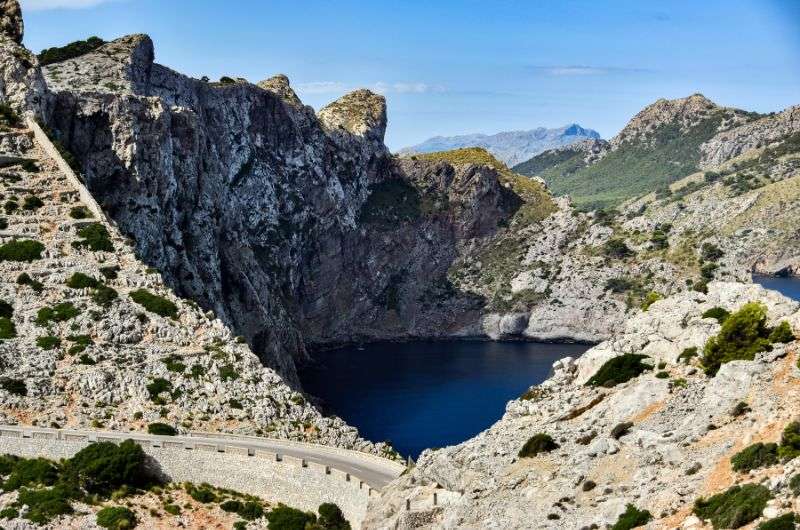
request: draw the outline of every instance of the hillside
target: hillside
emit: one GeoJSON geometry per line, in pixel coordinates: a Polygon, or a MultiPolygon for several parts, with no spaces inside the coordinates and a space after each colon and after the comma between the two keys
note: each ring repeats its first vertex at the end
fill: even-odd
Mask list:
{"type": "Polygon", "coordinates": [[[589,144],[596,154],[591,158],[586,157],[587,143],[541,154],[513,168],[521,174],[543,178],[555,195],[570,195],[576,205],[582,208],[595,208],[616,205],[627,199],[660,189],[694,172],[699,168],[702,157],[701,146],[721,132],[758,118],[756,114],[718,106],[701,95],[697,94],[687,98],[672,100],[660,100],[639,112],[620,133],[606,144],[589,144]]]}
{"type": "Polygon", "coordinates": [[[381,497],[372,501],[365,528],[493,528],[524,529],[631,528],[635,527],[700,529],[754,527],[757,523],[780,517],[786,519],[798,506],[800,466],[800,424],[796,422],[800,383],[797,343],[791,333],[771,333],[771,326],[800,327],[798,304],[757,286],[714,282],[706,293],[683,293],[655,303],[629,320],[613,339],[598,345],[577,359],[566,358],[555,363],[552,377],[509,403],[502,419],[478,436],[457,446],[423,452],[412,471],[396,480],[381,497]],[[752,323],[758,331],[747,334],[717,371],[708,344],[721,343],[752,323]]]}
{"type": "Polygon", "coordinates": [[[482,134],[474,134],[444,137],[440,136],[431,138],[416,145],[404,148],[398,152],[403,155],[412,154],[423,154],[465,148],[478,147],[486,150],[498,159],[510,167],[525,161],[544,151],[568,145],[589,139],[600,139],[599,133],[591,129],[584,128],[577,124],[570,124],[562,127],[549,129],[542,127],[525,131],[512,131],[502,132],[490,135],[482,134]]]}

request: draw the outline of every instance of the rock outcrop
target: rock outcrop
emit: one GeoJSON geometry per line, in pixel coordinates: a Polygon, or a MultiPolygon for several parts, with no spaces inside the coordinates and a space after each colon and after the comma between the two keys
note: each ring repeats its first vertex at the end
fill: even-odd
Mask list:
{"type": "Polygon", "coordinates": [[[774,462],[750,473],[732,471],[730,458],[753,442],[779,442],[782,429],[797,418],[800,394],[797,342],[777,344],[751,361],[736,361],[724,364],[714,378],[704,374],[693,361],[686,363],[680,356],[688,348],[700,348],[721,329],[716,319],[702,317],[705,311],[718,306],[733,312],[752,300],[765,304],[770,326],[786,320],[796,331],[800,325],[799,304],[758,286],[729,283],[711,283],[708,294],[686,292],[657,302],[627,322],[613,338],[591,349],[579,359],[566,358],[555,363],[552,377],[508,404],[503,418],[486,431],[461,445],[423,452],[413,471],[394,481],[379,499],[373,500],[364,528],[549,528],[556,529],[601,528],[614,523],[629,503],[650,513],[654,519],[646,528],[710,528],[692,514],[694,500],[722,492],[734,484],[763,483],[773,498],[754,518],[766,519],[797,508],[797,500],[787,485],[799,470],[797,458],[787,463],[774,462]],[[641,375],[609,389],[585,384],[607,360],[625,354],[643,354],[651,366],[641,375]],[[518,455],[525,442],[538,433],[548,434],[557,445],[535,456],[523,457],[518,455]]]}

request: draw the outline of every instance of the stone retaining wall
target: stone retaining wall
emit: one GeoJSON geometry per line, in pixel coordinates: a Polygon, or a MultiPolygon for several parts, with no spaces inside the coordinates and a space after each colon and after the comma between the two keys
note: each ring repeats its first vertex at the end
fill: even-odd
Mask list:
{"type": "MultiPolygon", "coordinates": [[[[225,452],[219,452],[216,447],[211,450],[160,447],[142,442],[144,451],[158,462],[163,473],[173,482],[208,483],[218,487],[234,489],[241,492],[256,495],[274,503],[280,502],[304,510],[315,511],[322,502],[332,502],[338,505],[355,529],[359,528],[364,518],[369,497],[378,494],[363,482],[341,471],[313,463],[307,463],[297,458],[282,455],[279,461],[274,453],[256,451],[254,456],[245,455],[246,449],[232,446],[223,446],[225,452]]],[[[25,457],[44,457],[52,459],[68,458],[89,444],[88,440],[50,439],[52,437],[37,437],[25,438],[4,432],[0,439],[0,454],[13,454],[25,457]]]]}

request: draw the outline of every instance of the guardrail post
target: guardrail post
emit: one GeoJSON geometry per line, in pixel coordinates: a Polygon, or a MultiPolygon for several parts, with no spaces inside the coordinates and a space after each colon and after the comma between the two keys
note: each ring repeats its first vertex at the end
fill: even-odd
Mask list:
{"type": "Polygon", "coordinates": [[[437,506],[438,502],[438,497],[436,492],[434,492],[433,495],[433,505],[436,506],[437,506]]]}
{"type": "Polygon", "coordinates": [[[331,470],[330,466],[325,465],[325,473],[326,475],[330,475],[331,474],[331,470]]]}
{"type": "Polygon", "coordinates": [[[406,507],[406,511],[410,511],[410,499],[406,499],[405,504],[406,507]]]}
{"type": "Polygon", "coordinates": [[[281,462],[283,459],[281,454],[276,453],[275,457],[275,461],[277,462],[281,462]]]}
{"type": "Polygon", "coordinates": [[[308,466],[308,464],[306,460],[301,458],[301,468],[307,468],[308,466]]]}
{"type": "Polygon", "coordinates": [[[348,482],[350,482],[351,478],[349,473],[346,473],[345,476],[345,480],[348,482]]]}

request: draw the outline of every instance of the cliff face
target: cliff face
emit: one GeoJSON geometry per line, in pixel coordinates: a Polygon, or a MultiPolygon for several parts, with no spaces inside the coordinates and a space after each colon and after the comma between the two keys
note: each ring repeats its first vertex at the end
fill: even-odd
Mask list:
{"type": "Polygon", "coordinates": [[[438,336],[476,322],[473,299],[448,292],[442,282],[459,240],[491,235],[519,204],[490,169],[392,161],[383,143],[386,118],[384,98],[363,90],[349,94],[318,112],[302,106],[284,78],[272,78],[256,86],[243,81],[215,84],[187,78],[153,62],[152,44],[146,36],[132,36],[110,43],[93,53],[45,67],[48,84],[55,93],[50,125],[82,165],[87,186],[122,230],[135,240],[137,251],[181,293],[207,306],[246,337],[267,362],[293,378],[293,355],[303,357],[307,343],[333,343],[379,337],[438,336]],[[442,283],[451,311],[419,302],[424,293],[442,283]]]}

